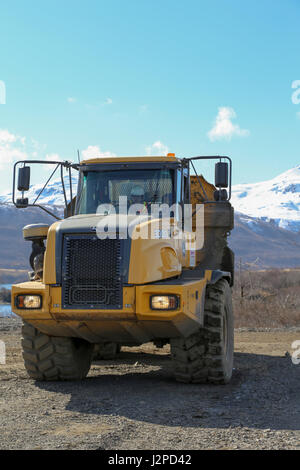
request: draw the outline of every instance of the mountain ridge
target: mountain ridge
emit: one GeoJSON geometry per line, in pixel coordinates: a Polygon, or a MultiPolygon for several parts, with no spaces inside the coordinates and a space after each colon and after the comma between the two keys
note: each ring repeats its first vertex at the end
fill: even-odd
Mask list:
{"type": "Polygon", "coordinates": [[[231,201],[236,210],[245,214],[251,217],[255,217],[267,222],[272,222],[283,228],[296,232],[300,232],[300,164],[296,166],[272,179],[258,183],[234,185],[232,189],[232,196],[231,201]]]}
{"type": "MultiPolygon", "coordinates": [[[[234,185],[232,193],[232,204],[235,209],[235,227],[229,238],[229,244],[235,253],[237,265],[240,261],[252,264],[256,259],[257,265],[263,268],[291,268],[300,267],[300,164],[275,178],[259,183],[234,185]]],[[[23,226],[33,223],[54,223],[54,218],[37,208],[16,209],[11,202],[11,194],[0,195],[0,268],[11,268],[24,269],[28,268],[28,259],[30,252],[31,244],[23,241],[22,232],[23,226]]],[[[52,181],[39,199],[39,203],[55,210],[57,214],[62,213],[64,205],[64,199],[60,184],[60,179],[52,181]]],[[[38,195],[43,186],[42,184],[31,186],[28,196],[34,200],[38,195]]],[[[73,177],[73,194],[76,192],[77,181],[73,177]]],[[[66,191],[70,187],[67,177],[65,181],[66,191]]]]}
{"type": "MultiPolygon", "coordinates": [[[[245,214],[250,217],[254,217],[266,222],[275,223],[278,227],[296,232],[300,232],[300,165],[297,165],[272,179],[256,183],[237,184],[232,187],[232,191],[231,202],[236,211],[245,214]]],[[[59,177],[48,184],[39,198],[39,203],[43,205],[49,205],[64,206],[64,198],[61,186],[61,181],[59,177]]],[[[32,186],[26,195],[30,200],[34,201],[43,187],[43,184],[37,184],[32,186]]],[[[6,203],[11,202],[12,197],[11,193],[0,195],[0,203],[6,203]]],[[[73,175],[72,180],[73,194],[76,194],[77,184],[77,179],[73,175]]],[[[66,174],[64,181],[67,194],[69,194],[69,178],[66,174]]]]}

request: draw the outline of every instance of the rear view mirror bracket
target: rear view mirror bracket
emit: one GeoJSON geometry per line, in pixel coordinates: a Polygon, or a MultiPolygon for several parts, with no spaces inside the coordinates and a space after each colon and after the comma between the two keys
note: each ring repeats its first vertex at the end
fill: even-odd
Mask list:
{"type": "Polygon", "coordinates": [[[204,203],[212,203],[229,202],[231,198],[232,176],[232,160],[227,156],[198,156],[194,157],[188,158],[183,159],[183,164],[187,166],[191,164],[199,183],[202,188],[205,198],[204,203]],[[212,159],[220,161],[216,163],[215,170],[215,181],[217,189],[216,193],[213,201],[209,200],[204,189],[202,185],[194,164],[192,163],[196,160],[210,160],[212,159]],[[228,188],[228,193],[222,188],[228,188]]]}
{"type": "Polygon", "coordinates": [[[61,182],[66,210],[68,205],[68,200],[65,187],[63,175],[63,168],[67,169],[69,173],[70,197],[71,202],[73,197],[72,186],[71,170],[74,169],[78,170],[78,165],[68,161],[63,162],[59,161],[30,160],[29,160],[19,161],[15,163],[13,173],[13,182],[12,201],[16,208],[38,207],[56,219],[61,221],[61,218],[56,215],[44,206],[36,203],[58,168],[60,167],[61,182]],[[56,165],[55,168],[32,204],[29,204],[28,198],[24,198],[24,193],[30,189],[30,166],[27,164],[39,164],[56,165]],[[18,176],[17,190],[22,193],[22,197],[16,199],[16,171],[17,167],[19,169],[18,176]],[[18,167],[22,163],[22,167],[18,167]]]}

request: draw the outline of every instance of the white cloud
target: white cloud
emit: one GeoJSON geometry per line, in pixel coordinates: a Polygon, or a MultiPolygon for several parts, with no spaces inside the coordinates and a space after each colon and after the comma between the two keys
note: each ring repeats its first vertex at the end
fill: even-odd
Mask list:
{"type": "Polygon", "coordinates": [[[18,160],[28,159],[28,154],[19,146],[23,147],[25,144],[25,138],[12,134],[8,130],[4,129],[0,129],[0,167],[1,169],[7,165],[9,165],[18,160]]]}
{"type": "Polygon", "coordinates": [[[40,148],[39,142],[36,140],[32,138],[30,139],[32,147],[37,150],[40,148]]]}
{"type": "Polygon", "coordinates": [[[61,157],[57,154],[47,154],[45,158],[48,161],[62,161],[61,157]]]}
{"type": "Polygon", "coordinates": [[[169,148],[164,144],[160,141],[156,141],[150,146],[146,147],[146,151],[149,156],[151,155],[156,156],[164,156],[168,154],[169,152],[169,148]]]}
{"type": "Polygon", "coordinates": [[[0,144],[9,144],[16,141],[18,137],[12,134],[7,130],[3,129],[0,129],[0,144]]]}
{"type": "Polygon", "coordinates": [[[99,109],[113,104],[113,100],[109,97],[105,99],[105,101],[100,102],[93,104],[86,104],[84,105],[86,109],[99,109]]]}
{"type": "Polygon", "coordinates": [[[31,138],[27,140],[27,144],[34,152],[38,152],[41,155],[45,153],[47,148],[47,144],[42,144],[38,141],[33,138],[31,138]]]}
{"type": "Polygon", "coordinates": [[[86,149],[82,151],[82,155],[84,160],[88,159],[106,157],[116,157],[116,154],[113,153],[108,151],[105,152],[101,150],[99,146],[93,146],[91,145],[86,148],[86,149]]]}
{"type": "Polygon", "coordinates": [[[0,168],[3,168],[6,164],[10,164],[16,161],[21,160],[28,159],[28,155],[24,152],[17,148],[13,148],[9,146],[4,146],[0,145],[0,168]]]}
{"type": "MultiPolygon", "coordinates": [[[[63,161],[63,159],[58,155],[60,154],[53,153],[51,154],[46,154],[45,158],[44,158],[45,160],[50,162],[63,161]]],[[[55,165],[42,165],[44,170],[49,171],[54,171],[55,167],[56,169],[55,165]]],[[[33,155],[34,157],[34,154],[33,155]]]]}
{"type": "Polygon", "coordinates": [[[68,97],[67,100],[69,103],[74,103],[78,100],[74,97],[68,97]]]}
{"type": "Polygon", "coordinates": [[[229,107],[220,107],[215,122],[214,127],[208,132],[208,136],[211,141],[214,141],[220,139],[225,139],[230,140],[233,136],[237,136],[244,137],[249,135],[251,133],[245,129],[241,129],[238,124],[233,124],[232,119],[236,118],[236,114],[233,108],[229,107]]]}
{"type": "MultiPolygon", "coordinates": [[[[5,129],[0,129],[0,169],[7,169],[14,163],[19,160],[26,160],[37,159],[49,161],[62,161],[62,159],[59,155],[54,153],[45,155],[46,145],[42,145],[34,139],[26,139],[25,137],[16,135],[5,129]]],[[[45,169],[49,167],[44,165],[45,169]]]]}

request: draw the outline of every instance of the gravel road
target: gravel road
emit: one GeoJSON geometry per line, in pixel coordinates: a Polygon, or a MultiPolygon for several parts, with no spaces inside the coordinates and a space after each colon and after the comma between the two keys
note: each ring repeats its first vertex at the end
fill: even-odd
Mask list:
{"type": "Polygon", "coordinates": [[[34,382],[28,378],[23,365],[20,342],[21,320],[10,318],[0,318],[0,339],[6,343],[7,360],[5,365],[0,365],[0,449],[138,449],[164,450],[221,449],[300,449],[300,365],[293,365],[290,355],[292,342],[300,339],[300,329],[269,330],[265,331],[237,330],[235,341],[235,367],[232,382],[226,386],[194,385],[177,384],[172,377],[172,367],[168,347],[159,350],[150,343],[138,348],[124,348],[116,361],[99,361],[94,363],[87,379],[81,382],[51,383],[34,382]]]}

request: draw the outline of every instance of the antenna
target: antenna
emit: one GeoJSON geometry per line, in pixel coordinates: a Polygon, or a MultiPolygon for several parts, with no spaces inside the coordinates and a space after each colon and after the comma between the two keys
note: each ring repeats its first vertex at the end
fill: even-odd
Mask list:
{"type": "Polygon", "coordinates": [[[79,165],[80,163],[80,152],[81,151],[77,150],[78,159],[79,165]]]}

